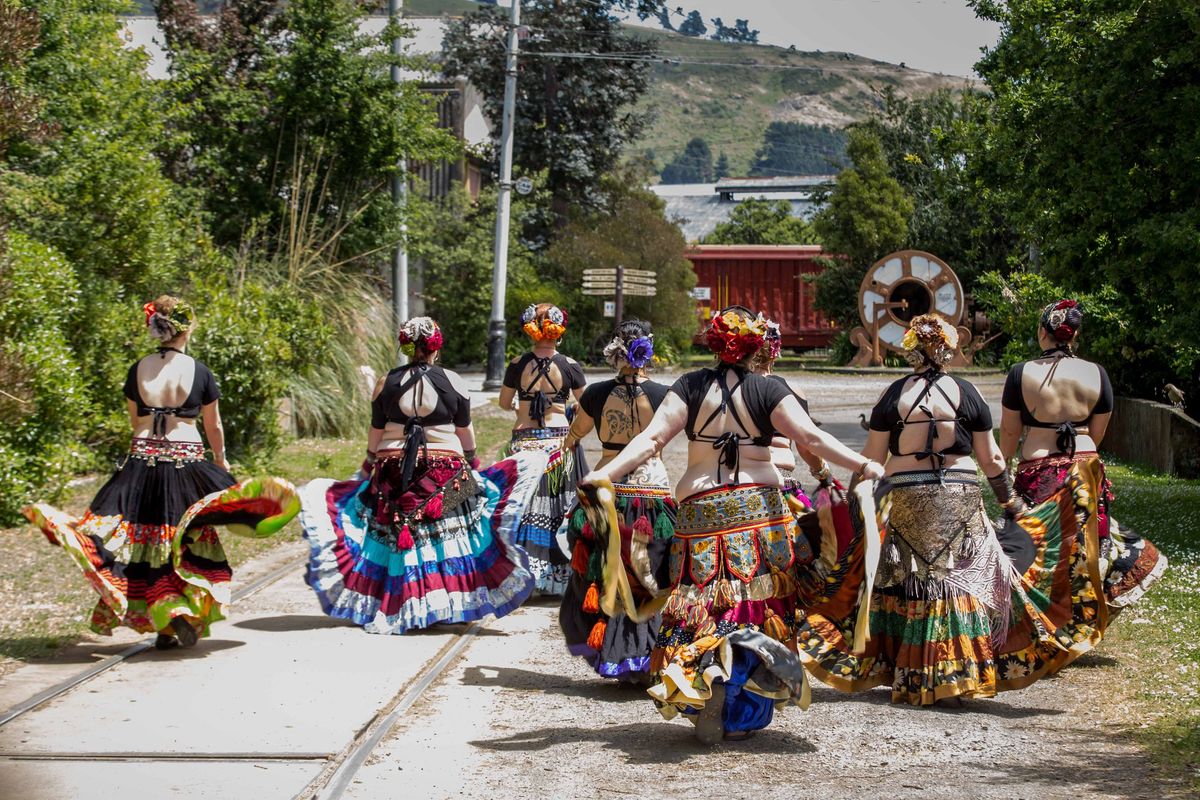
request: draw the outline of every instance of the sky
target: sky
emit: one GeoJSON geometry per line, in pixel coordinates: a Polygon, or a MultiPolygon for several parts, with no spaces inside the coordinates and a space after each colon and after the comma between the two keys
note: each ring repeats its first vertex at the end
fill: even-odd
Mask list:
{"type": "MultiPolygon", "coordinates": [[[[800,50],[843,51],[924,70],[962,76],[974,76],[973,64],[980,58],[980,48],[994,44],[999,36],[998,24],[977,19],[964,0],[669,0],[669,7],[682,6],[685,13],[693,9],[699,10],[706,21],[720,16],[726,25],[733,26],[735,18],[747,18],[751,29],[758,29],[760,42],[786,46],[794,44],[800,50]]],[[[683,18],[673,15],[676,26],[683,18]]]]}

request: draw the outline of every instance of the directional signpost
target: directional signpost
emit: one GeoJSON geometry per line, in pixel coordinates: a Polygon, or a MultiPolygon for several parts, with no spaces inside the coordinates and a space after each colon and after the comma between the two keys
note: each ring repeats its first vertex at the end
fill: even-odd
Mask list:
{"type": "Polygon", "coordinates": [[[629,269],[619,265],[615,268],[589,269],[584,271],[583,280],[583,294],[589,295],[615,298],[615,315],[616,325],[620,325],[623,319],[624,296],[640,296],[651,297],[656,296],[656,275],[653,271],[629,269]]]}

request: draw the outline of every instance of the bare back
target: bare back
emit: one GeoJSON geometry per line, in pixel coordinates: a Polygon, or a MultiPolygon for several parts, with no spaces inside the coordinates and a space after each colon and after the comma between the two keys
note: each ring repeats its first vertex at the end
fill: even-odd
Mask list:
{"type": "MultiPolygon", "coordinates": [[[[1043,457],[1058,451],[1058,433],[1055,426],[1070,421],[1076,429],[1076,452],[1094,452],[1111,416],[1110,411],[1095,413],[1106,384],[1098,364],[1077,358],[1048,357],[1024,362],[1020,377],[1020,400],[1031,416],[1048,427],[1021,425],[1026,431],[1021,453],[1024,460],[1043,457]]],[[[1006,425],[1012,424],[1008,419],[1006,413],[1006,425]]]]}
{"type": "MultiPolygon", "coordinates": [[[[410,418],[427,418],[439,407],[439,391],[428,373],[417,378],[411,387],[394,397],[389,397],[385,399],[401,415],[410,418]]],[[[434,424],[422,424],[427,444],[431,448],[459,453],[464,452],[463,435],[453,421],[434,424]]],[[[406,440],[406,423],[388,419],[382,429],[383,433],[378,445],[379,451],[404,449],[406,440]]],[[[449,370],[443,370],[452,391],[457,393],[460,397],[469,399],[471,392],[459,375],[449,370]]],[[[384,384],[381,380],[374,397],[379,396],[384,384]]]]}
{"type": "MultiPolygon", "coordinates": [[[[140,360],[136,367],[136,386],[138,395],[147,407],[172,408],[184,406],[191,395],[197,374],[196,360],[183,353],[169,351],[159,355],[151,355],[140,360]]],[[[161,436],[169,441],[200,442],[201,438],[197,425],[197,417],[165,416],[165,433],[161,436]]],[[[129,411],[134,438],[153,438],[153,414],[139,415],[136,402],[129,400],[129,411]]]]}

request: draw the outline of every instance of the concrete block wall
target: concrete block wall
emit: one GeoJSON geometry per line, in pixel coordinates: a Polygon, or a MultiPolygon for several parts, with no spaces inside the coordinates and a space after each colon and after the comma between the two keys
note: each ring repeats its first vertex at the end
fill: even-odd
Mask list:
{"type": "Polygon", "coordinates": [[[1101,446],[1102,450],[1112,453],[1123,460],[1148,466],[1158,471],[1186,478],[1200,478],[1200,424],[1179,409],[1161,403],[1133,398],[1116,397],[1113,419],[1101,446]]]}

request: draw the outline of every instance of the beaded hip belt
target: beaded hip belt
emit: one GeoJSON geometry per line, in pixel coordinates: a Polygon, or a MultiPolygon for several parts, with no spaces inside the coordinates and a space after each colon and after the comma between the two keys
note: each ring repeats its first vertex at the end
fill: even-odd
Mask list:
{"type": "Polygon", "coordinates": [[[943,471],[928,470],[899,472],[884,479],[894,488],[950,483],[965,484],[979,484],[978,474],[972,470],[951,469],[943,471]]]}
{"type": "Polygon", "coordinates": [[[617,497],[639,497],[655,499],[670,499],[672,495],[671,490],[665,487],[659,487],[629,484],[614,483],[614,492],[617,497]]]}
{"type": "Polygon", "coordinates": [[[714,489],[691,496],[680,503],[676,536],[683,537],[707,536],[732,533],[790,520],[791,512],[778,487],[755,484],[735,487],[714,489]]]}
{"type": "Polygon", "coordinates": [[[183,442],[146,438],[136,438],[132,439],[129,457],[147,461],[149,466],[153,466],[159,461],[170,461],[179,466],[187,462],[196,462],[204,460],[204,445],[199,442],[183,442]]]}
{"type": "Polygon", "coordinates": [[[548,427],[546,428],[534,428],[513,430],[511,440],[514,442],[525,440],[543,440],[559,438],[565,438],[569,432],[569,427],[548,427]]]}

